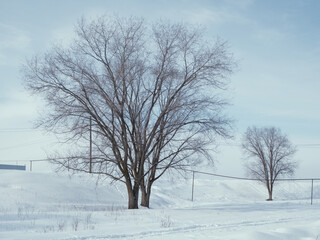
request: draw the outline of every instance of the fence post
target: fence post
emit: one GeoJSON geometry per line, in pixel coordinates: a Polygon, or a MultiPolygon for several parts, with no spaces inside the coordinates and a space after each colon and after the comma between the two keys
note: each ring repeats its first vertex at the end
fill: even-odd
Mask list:
{"type": "Polygon", "coordinates": [[[32,160],[30,160],[30,173],[32,170],[32,160]]]}
{"type": "Polygon", "coordinates": [[[313,203],[313,183],[314,179],[312,179],[311,192],[311,206],[313,203]]]}
{"type": "Polygon", "coordinates": [[[90,115],[90,131],[89,129],[90,135],[90,147],[89,151],[90,149],[89,164],[89,173],[92,173],[92,118],[90,115]]]}
{"type": "Polygon", "coordinates": [[[192,185],[192,196],[191,200],[193,201],[194,197],[194,177],[195,173],[196,172],[192,171],[193,172],[192,185]]]}

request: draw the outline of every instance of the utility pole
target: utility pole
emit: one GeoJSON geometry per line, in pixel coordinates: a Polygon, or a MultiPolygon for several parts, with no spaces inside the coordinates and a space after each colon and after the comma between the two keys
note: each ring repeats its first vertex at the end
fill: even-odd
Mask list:
{"type": "Polygon", "coordinates": [[[313,183],[314,179],[312,179],[311,193],[311,206],[313,203],[313,183]]]}
{"type": "Polygon", "coordinates": [[[196,172],[192,171],[193,175],[192,176],[192,194],[191,201],[195,200],[194,199],[194,181],[195,173],[196,172]]]}
{"type": "Polygon", "coordinates": [[[90,157],[89,162],[90,160],[89,165],[89,173],[92,173],[92,118],[90,115],[90,131],[89,129],[90,133],[90,157]]]}

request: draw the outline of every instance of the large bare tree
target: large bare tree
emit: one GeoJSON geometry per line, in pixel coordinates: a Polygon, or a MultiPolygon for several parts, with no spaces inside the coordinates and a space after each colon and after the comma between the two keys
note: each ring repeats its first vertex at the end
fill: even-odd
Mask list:
{"type": "Polygon", "coordinates": [[[292,158],[296,151],[296,149],[290,142],[286,136],[282,134],[280,129],[274,127],[264,128],[249,127],[243,137],[242,147],[245,153],[250,159],[246,164],[249,174],[263,183],[267,188],[269,196],[267,200],[272,200],[274,185],[280,176],[288,175],[290,176],[294,174],[297,164],[292,158]]]}
{"type": "Polygon", "coordinates": [[[218,40],[213,42],[205,41],[201,30],[181,24],[159,22],[150,26],[141,19],[135,18],[112,18],[102,17],[96,20],[89,21],[81,19],[76,28],[76,37],[73,43],[67,47],[55,46],[43,56],[36,57],[29,61],[24,69],[24,77],[27,88],[33,93],[43,96],[48,108],[38,125],[67,137],[68,142],[73,144],[72,151],[64,151],[60,157],[53,160],[61,166],[73,170],[101,174],[125,183],[128,191],[128,209],[137,208],[140,189],[142,194],[141,205],[149,207],[152,184],[169,169],[179,169],[193,165],[203,156],[210,159],[209,146],[217,136],[227,137],[230,123],[222,112],[226,104],[219,94],[225,89],[228,76],[231,72],[234,63],[225,43],[218,40]],[[92,154],[85,142],[89,137],[92,132],[92,154]]]}

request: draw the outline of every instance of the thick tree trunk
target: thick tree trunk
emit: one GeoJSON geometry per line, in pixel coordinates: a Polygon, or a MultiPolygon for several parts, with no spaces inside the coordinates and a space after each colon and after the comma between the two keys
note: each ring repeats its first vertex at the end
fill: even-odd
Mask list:
{"type": "Polygon", "coordinates": [[[269,199],[268,197],[267,201],[272,201],[273,200],[272,197],[272,193],[269,192],[269,199]]]}
{"type": "Polygon", "coordinates": [[[272,197],[272,185],[270,188],[268,185],[268,191],[269,199],[268,197],[267,201],[272,201],[273,200],[272,197]]]}
{"type": "Polygon", "coordinates": [[[127,184],[128,198],[128,209],[138,209],[139,190],[139,184],[135,183],[132,189],[131,184],[127,184]]]}
{"type": "Polygon", "coordinates": [[[146,191],[141,191],[141,202],[140,204],[141,206],[149,208],[149,199],[147,194],[146,191]]]}
{"type": "Polygon", "coordinates": [[[147,195],[145,185],[143,180],[140,185],[141,195],[141,201],[140,205],[144,207],[148,207],[147,202],[147,195]]]}
{"type": "Polygon", "coordinates": [[[148,182],[147,188],[144,183],[145,182],[141,183],[140,188],[141,186],[141,204],[140,204],[141,206],[149,208],[150,204],[151,189],[152,183],[148,182]]]}

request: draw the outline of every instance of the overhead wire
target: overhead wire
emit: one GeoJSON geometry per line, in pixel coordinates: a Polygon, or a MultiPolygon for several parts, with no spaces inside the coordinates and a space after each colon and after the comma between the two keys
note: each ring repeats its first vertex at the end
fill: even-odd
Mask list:
{"type": "Polygon", "coordinates": [[[33,132],[40,131],[39,129],[31,128],[0,128],[0,133],[4,133],[19,132],[33,132]]]}
{"type": "Polygon", "coordinates": [[[3,150],[7,150],[21,148],[26,147],[37,144],[42,143],[47,143],[47,141],[39,140],[31,142],[30,142],[23,144],[19,144],[11,146],[6,147],[2,147],[1,146],[0,151],[3,150]]]}

